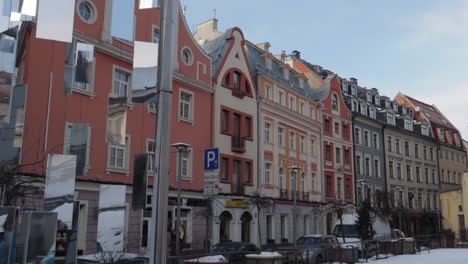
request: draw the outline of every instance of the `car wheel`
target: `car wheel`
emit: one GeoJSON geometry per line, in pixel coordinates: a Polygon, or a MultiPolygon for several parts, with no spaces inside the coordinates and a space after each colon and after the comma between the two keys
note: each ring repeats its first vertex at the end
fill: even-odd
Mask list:
{"type": "Polygon", "coordinates": [[[316,260],[316,264],[319,264],[323,262],[322,257],[323,256],[318,255],[320,256],[317,256],[316,260]]]}

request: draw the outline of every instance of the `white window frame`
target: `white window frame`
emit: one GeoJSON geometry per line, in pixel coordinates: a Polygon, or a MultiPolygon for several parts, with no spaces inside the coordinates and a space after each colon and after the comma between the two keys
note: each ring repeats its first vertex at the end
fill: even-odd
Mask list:
{"type": "Polygon", "coordinates": [[[179,96],[177,112],[178,110],[178,116],[179,120],[187,121],[189,122],[193,122],[194,120],[194,110],[195,98],[195,94],[192,92],[188,90],[181,88],[179,90],[179,96]],[[188,105],[188,117],[181,116],[181,105],[184,104],[188,105]],[[191,95],[191,101],[189,102],[182,101],[182,93],[185,93],[191,95]]]}
{"type": "Polygon", "coordinates": [[[193,153],[192,149],[186,149],[188,150],[184,153],[177,152],[177,159],[176,163],[177,167],[176,172],[176,177],[179,177],[179,174],[182,180],[186,180],[191,181],[193,178],[193,153]],[[179,163],[178,165],[179,159],[179,155],[181,155],[182,154],[187,154],[187,157],[182,156],[180,159],[182,161],[182,165],[181,167],[183,171],[184,169],[183,167],[185,162],[187,165],[186,171],[187,173],[185,175],[179,172],[179,163]]]}
{"type": "Polygon", "coordinates": [[[387,123],[393,125],[395,125],[395,115],[393,113],[389,112],[387,112],[386,116],[387,120],[387,123]]]}
{"type": "Polygon", "coordinates": [[[376,145],[374,146],[373,147],[378,150],[379,148],[380,150],[380,143],[379,134],[374,132],[372,134],[372,143],[374,140],[374,136],[376,136],[376,145]]]}
{"type": "Polygon", "coordinates": [[[309,106],[309,115],[314,121],[315,119],[315,110],[314,106],[309,106]]]}
{"type": "Polygon", "coordinates": [[[355,142],[357,145],[361,145],[362,143],[362,129],[359,127],[355,127],[353,132],[355,139],[354,137],[355,142]],[[358,131],[357,136],[356,138],[356,131],[358,131]]]}
{"type": "Polygon", "coordinates": [[[376,119],[376,110],[375,108],[370,106],[369,109],[369,115],[371,118],[376,119]]]}
{"type": "Polygon", "coordinates": [[[284,147],[285,145],[285,128],[283,127],[278,126],[277,133],[278,131],[278,138],[277,136],[278,144],[279,146],[284,147]]]}
{"type": "Polygon", "coordinates": [[[371,147],[372,144],[371,141],[372,140],[370,136],[371,134],[369,130],[365,129],[363,131],[363,145],[367,147],[371,147]],[[366,132],[367,134],[367,143],[366,140],[366,132]]]}
{"type": "Polygon", "coordinates": [[[271,128],[273,127],[271,123],[267,122],[265,122],[264,127],[265,131],[264,132],[265,138],[265,142],[271,143],[272,141],[272,135],[271,131],[272,132],[271,128]]]}
{"type": "Polygon", "coordinates": [[[265,171],[264,178],[264,183],[269,185],[270,184],[271,184],[272,175],[271,171],[272,173],[273,166],[271,162],[267,161],[265,161],[264,166],[265,171]]]}
{"type": "Polygon", "coordinates": [[[129,70],[125,68],[115,65],[113,65],[112,85],[112,90],[111,92],[112,96],[117,97],[121,97],[125,96],[130,97],[131,92],[132,88],[131,86],[132,82],[132,71],[129,70]],[[120,83],[124,83],[127,87],[126,88],[126,95],[115,94],[114,92],[115,88],[115,83],[116,81],[120,83]],[[120,80],[116,80],[117,72],[117,71],[124,72],[122,73],[128,74],[128,81],[126,84],[124,81],[120,80]]]}
{"type": "Polygon", "coordinates": [[[306,139],[305,135],[300,135],[300,150],[302,154],[305,154],[306,152],[306,142],[305,138],[306,139]]]}
{"type": "Polygon", "coordinates": [[[296,150],[296,146],[297,142],[296,139],[296,132],[291,130],[289,132],[289,148],[292,150],[296,150]]]}
{"type": "Polygon", "coordinates": [[[273,98],[273,88],[271,84],[267,83],[265,83],[265,98],[270,99],[268,100],[272,100],[273,98]]]}
{"type": "Polygon", "coordinates": [[[155,159],[155,157],[156,143],[154,139],[146,139],[146,151],[148,159],[147,163],[148,163],[147,169],[148,173],[154,173],[155,163],[154,165],[155,159]],[[154,151],[150,151],[149,147],[151,143],[154,144],[154,151]]]}
{"type": "Polygon", "coordinates": [[[413,129],[413,124],[410,119],[405,118],[404,121],[404,127],[407,131],[408,130],[412,131],[413,129]]]}
{"type": "MultiPolygon", "coordinates": [[[[111,144],[108,145],[107,171],[108,170],[109,171],[125,173],[129,173],[129,160],[131,143],[131,139],[130,135],[126,135],[125,141],[126,143],[125,145],[111,144]],[[123,150],[123,162],[122,166],[115,166],[118,164],[111,165],[111,152],[114,147],[117,150],[123,150]]],[[[117,153],[115,157],[116,159],[117,157],[117,153]]]]}
{"type": "Polygon", "coordinates": [[[361,103],[361,107],[360,112],[361,114],[367,116],[367,104],[365,103],[361,103]]]}
{"type": "Polygon", "coordinates": [[[296,96],[292,95],[289,95],[288,100],[288,106],[291,110],[296,111],[297,111],[297,103],[296,96]]]}
{"type": "Polygon", "coordinates": [[[428,136],[429,136],[429,130],[427,125],[423,124],[421,126],[421,134],[428,136]]]}
{"type": "Polygon", "coordinates": [[[276,93],[276,102],[284,106],[285,104],[285,91],[279,88],[277,88],[276,93]]]}
{"type": "Polygon", "coordinates": [[[289,80],[289,74],[290,76],[289,69],[285,67],[284,69],[283,67],[283,77],[287,80],[289,80]]]}
{"type": "Polygon", "coordinates": [[[316,155],[316,152],[315,139],[311,138],[310,141],[310,146],[311,156],[313,159],[316,155]]]}
{"type": "Polygon", "coordinates": [[[300,104],[299,102],[300,108],[300,112],[302,115],[306,115],[307,114],[306,111],[307,113],[306,106],[306,102],[302,100],[299,100],[300,104]]]}

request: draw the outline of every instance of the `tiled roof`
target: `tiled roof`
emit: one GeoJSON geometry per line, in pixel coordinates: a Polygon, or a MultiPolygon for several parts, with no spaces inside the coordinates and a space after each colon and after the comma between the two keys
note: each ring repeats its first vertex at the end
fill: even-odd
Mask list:
{"type": "Polygon", "coordinates": [[[419,112],[423,114],[433,123],[435,123],[439,125],[453,129],[454,131],[458,131],[458,129],[443,115],[435,105],[430,105],[426,103],[413,98],[409,96],[405,95],[405,96],[415,107],[419,107],[419,112]]]}

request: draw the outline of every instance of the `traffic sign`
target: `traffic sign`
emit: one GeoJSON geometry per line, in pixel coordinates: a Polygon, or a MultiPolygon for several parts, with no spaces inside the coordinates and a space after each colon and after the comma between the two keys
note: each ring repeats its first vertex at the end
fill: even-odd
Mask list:
{"type": "Polygon", "coordinates": [[[205,150],[204,167],[205,170],[217,170],[219,167],[219,149],[217,148],[213,148],[211,149],[207,149],[205,150]]]}
{"type": "Polygon", "coordinates": [[[212,171],[205,171],[204,178],[204,193],[210,195],[215,195],[219,193],[219,188],[218,190],[219,182],[219,172],[216,170],[212,171]]]}

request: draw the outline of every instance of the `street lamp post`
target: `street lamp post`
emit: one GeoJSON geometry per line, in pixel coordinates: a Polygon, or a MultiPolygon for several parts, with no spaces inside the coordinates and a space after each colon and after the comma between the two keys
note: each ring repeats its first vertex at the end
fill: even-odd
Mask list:
{"type": "Polygon", "coordinates": [[[187,152],[190,147],[191,149],[191,144],[184,143],[178,142],[180,143],[175,143],[170,146],[177,148],[178,157],[178,161],[177,182],[177,204],[176,215],[177,213],[176,220],[176,231],[175,229],[176,237],[176,253],[178,257],[180,254],[180,232],[181,218],[180,220],[181,212],[181,192],[182,172],[181,174],[182,168],[182,155],[187,152]]]}
{"type": "Polygon", "coordinates": [[[293,193],[293,234],[294,246],[296,246],[297,224],[296,225],[297,211],[297,196],[296,192],[297,188],[297,181],[296,183],[297,178],[296,176],[300,169],[300,167],[296,166],[289,167],[289,168],[291,172],[291,177],[293,178],[293,182],[294,182],[292,191],[293,193]]]}

